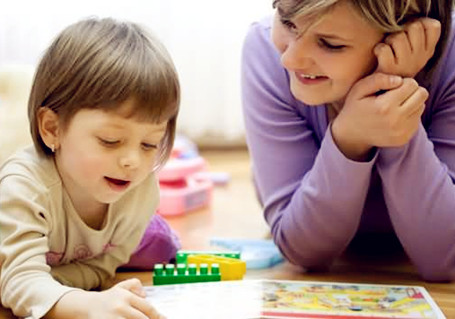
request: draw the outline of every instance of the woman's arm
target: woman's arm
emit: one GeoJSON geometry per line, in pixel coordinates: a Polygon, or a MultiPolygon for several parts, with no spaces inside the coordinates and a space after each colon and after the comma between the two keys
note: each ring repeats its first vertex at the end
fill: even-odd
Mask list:
{"type": "Polygon", "coordinates": [[[430,89],[430,97],[423,117],[424,125],[421,125],[416,135],[407,145],[397,148],[385,148],[380,151],[378,162],[378,171],[383,181],[385,198],[392,222],[401,241],[408,254],[424,277],[430,280],[449,280],[455,278],[455,188],[453,184],[455,176],[455,46],[452,32],[452,37],[448,44],[447,51],[439,67],[432,77],[430,89]]]}
{"type": "Polygon", "coordinates": [[[307,118],[312,114],[316,118],[316,109],[297,102],[290,93],[287,73],[280,64],[279,55],[270,42],[270,29],[262,23],[253,26],[244,43],[242,66],[242,88],[243,106],[249,150],[252,158],[254,177],[258,194],[263,205],[265,217],[271,228],[274,240],[288,260],[296,264],[309,268],[328,265],[345,249],[357,230],[369,186],[374,157],[368,162],[358,162],[347,159],[338,149],[334,143],[330,130],[321,130],[322,143],[316,136],[319,134],[314,126],[326,124],[327,118],[312,122],[307,118]]]}
{"type": "MultiPolygon", "coordinates": [[[[378,171],[383,182],[384,196],[393,225],[404,247],[424,278],[432,280],[442,280],[453,279],[455,275],[454,256],[454,232],[451,227],[455,220],[455,204],[452,198],[454,194],[453,182],[455,158],[453,154],[455,137],[453,126],[455,115],[455,104],[454,89],[455,79],[453,53],[453,37],[449,42],[448,50],[431,80],[423,79],[427,83],[432,83],[429,87],[430,95],[423,118],[426,124],[419,127],[411,141],[400,147],[385,147],[380,150],[378,161],[378,171]]],[[[432,56],[441,32],[441,24],[434,19],[422,18],[414,21],[405,26],[405,30],[388,36],[385,41],[377,46],[375,52],[378,58],[378,71],[397,75],[414,77],[424,66],[432,56]]]]}

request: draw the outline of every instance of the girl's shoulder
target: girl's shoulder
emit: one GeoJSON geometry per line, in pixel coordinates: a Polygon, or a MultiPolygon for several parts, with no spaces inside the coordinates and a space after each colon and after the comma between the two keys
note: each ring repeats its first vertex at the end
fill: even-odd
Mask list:
{"type": "Polygon", "coordinates": [[[9,177],[13,176],[27,179],[32,181],[37,184],[41,184],[44,186],[49,187],[56,183],[60,183],[60,178],[57,172],[53,158],[47,158],[38,154],[33,145],[29,145],[19,150],[8,158],[5,161],[0,167],[0,184],[9,177]]]}

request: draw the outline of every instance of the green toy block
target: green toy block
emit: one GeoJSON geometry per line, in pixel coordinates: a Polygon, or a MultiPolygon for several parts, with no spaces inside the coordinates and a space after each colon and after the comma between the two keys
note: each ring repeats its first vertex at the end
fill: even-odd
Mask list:
{"type": "Polygon", "coordinates": [[[201,282],[220,281],[221,277],[218,264],[210,264],[210,271],[208,264],[200,264],[199,267],[195,264],[190,264],[188,265],[179,263],[175,266],[174,264],[168,264],[164,266],[163,264],[157,264],[154,266],[153,283],[155,285],[177,284],[201,282]]]}
{"type": "Polygon", "coordinates": [[[176,257],[176,262],[179,263],[187,263],[187,257],[190,255],[210,255],[224,257],[239,259],[241,258],[241,253],[238,251],[214,251],[206,250],[208,251],[196,250],[181,250],[177,252],[176,257]]]}

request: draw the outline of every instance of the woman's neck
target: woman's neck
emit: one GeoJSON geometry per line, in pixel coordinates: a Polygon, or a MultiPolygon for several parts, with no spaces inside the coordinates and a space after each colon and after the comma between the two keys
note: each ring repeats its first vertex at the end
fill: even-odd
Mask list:
{"type": "Polygon", "coordinates": [[[327,103],[327,114],[328,122],[330,122],[334,120],[341,110],[342,106],[340,103],[327,103]]]}

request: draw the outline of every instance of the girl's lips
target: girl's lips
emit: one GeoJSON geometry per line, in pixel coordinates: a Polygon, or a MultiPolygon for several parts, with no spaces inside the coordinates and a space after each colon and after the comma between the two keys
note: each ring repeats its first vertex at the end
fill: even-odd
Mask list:
{"type": "Polygon", "coordinates": [[[117,179],[108,177],[105,177],[106,180],[111,188],[116,191],[122,191],[126,189],[129,186],[130,182],[131,181],[117,179]]]}
{"type": "Polygon", "coordinates": [[[311,85],[318,84],[325,81],[329,79],[328,77],[324,76],[309,76],[302,73],[296,72],[294,72],[296,78],[303,84],[307,85],[311,85]]]}

